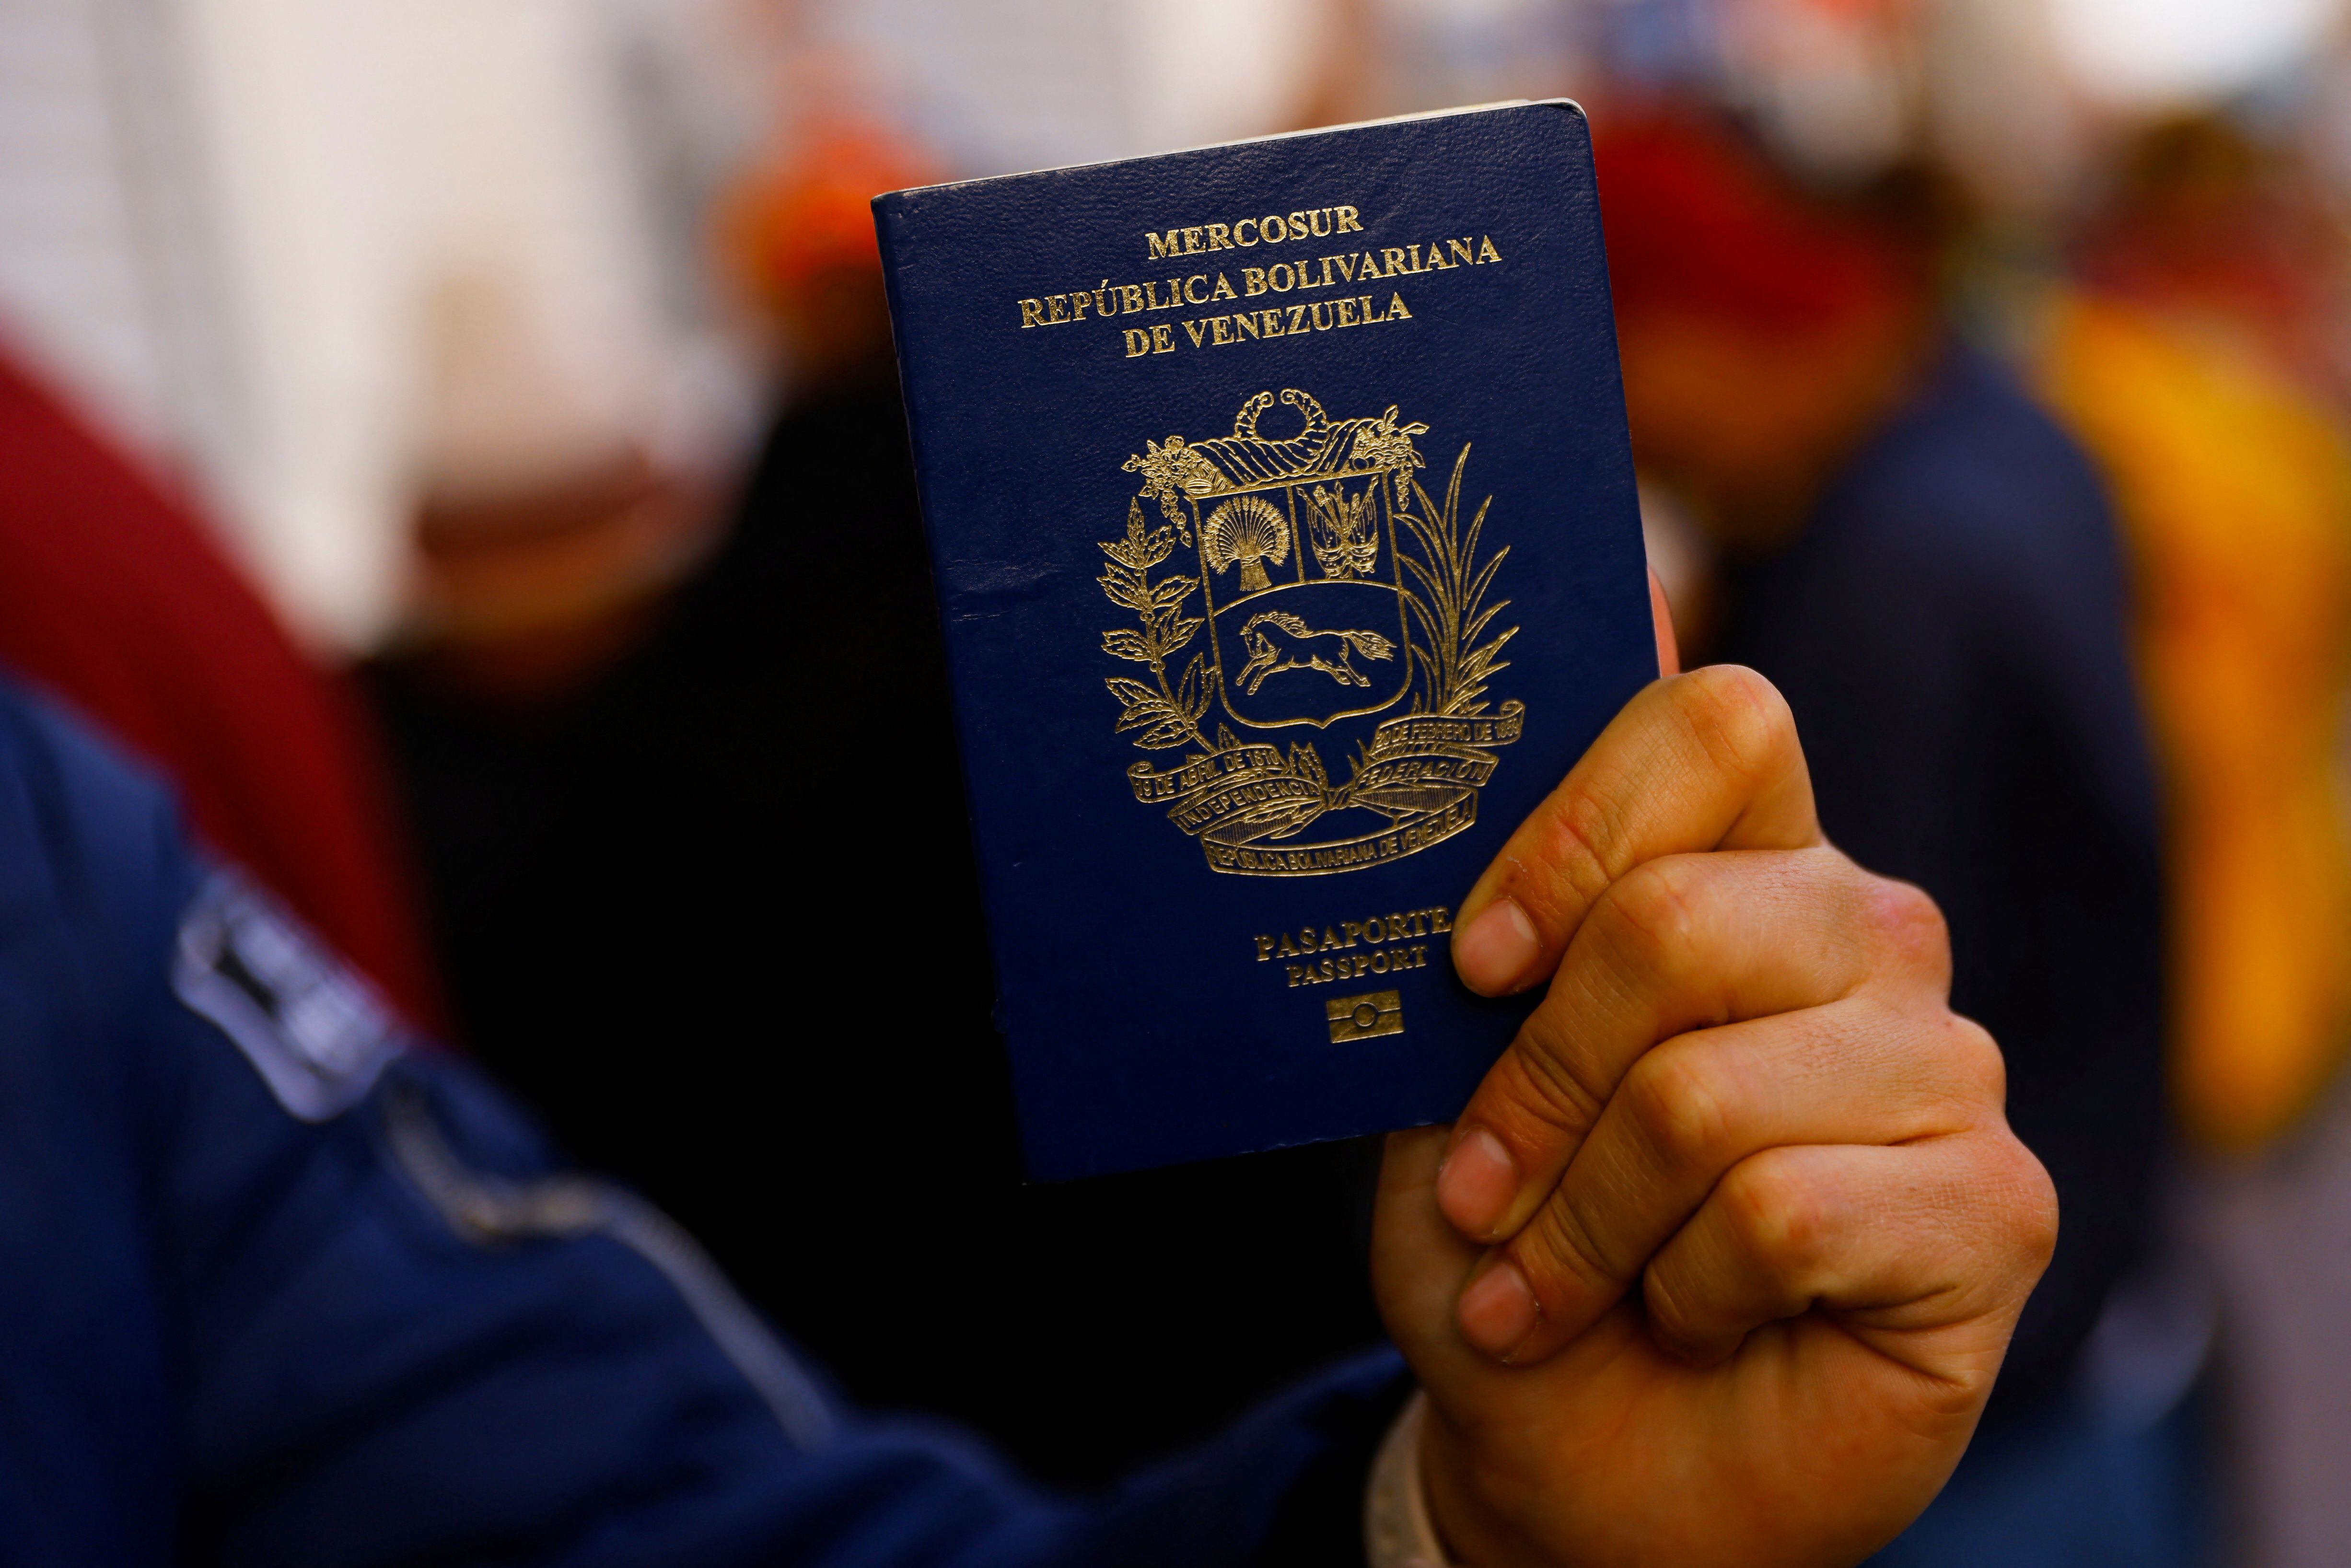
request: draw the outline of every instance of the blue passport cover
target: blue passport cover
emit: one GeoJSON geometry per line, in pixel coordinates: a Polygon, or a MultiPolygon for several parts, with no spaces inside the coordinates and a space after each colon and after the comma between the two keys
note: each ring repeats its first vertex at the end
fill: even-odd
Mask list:
{"type": "MultiPolygon", "coordinates": [[[[900,192],[875,203],[1008,1046],[1029,1172],[1042,1180],[1117,1171],[1441,1121],[1455,1115],[1531,1004],[1474,998],[1449,969],[1450,911],[1508,836],[1656,666],[1586,120],[1573,103],[1541,101],[1453,111],[1115,162],[900,192]]],[[[908,952],[964,933],[923,933],[921,888],[907,888],[908,952]]]]}

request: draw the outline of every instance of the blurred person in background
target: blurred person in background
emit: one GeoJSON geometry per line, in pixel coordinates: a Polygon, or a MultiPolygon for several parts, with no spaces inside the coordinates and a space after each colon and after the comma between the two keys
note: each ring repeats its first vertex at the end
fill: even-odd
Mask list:
{"type": "Polygon", "coordinates": [[[1885,1563],[2172,1564],[2193,1561],[2199,1474],[2192,1412],[2183,1404],[2151,1424],[2115,1423],[2099,1403],[2088,1345],[2156,1242],[2152,1198],[2164,1138],[2162,906],[2153,786],[2128,661],[2121,566],[2103,490],[2086,458],[2001,367],[1958,342],[1938,312],[1933,239],[1916,202],[1807,189],[1723,122],[1692,110],[1603,122],[1596,149],[1636,459],[1703,539],[1704,579],[1682,583],[1687,633],[1704,656],[1750,664],[1781,685],[1805,725],[1825,831],[1865,864],[1925,886],[1950,914],[1957,1006],[1997,1031],[2007,1051],[2011,1114],[2056,1178],[2066,1218],[2056,1260],[2029,1308],[2000,1399],[1965,1467],[1933,1510],[1881,1559],[1885,1563]]]}
{"type": "Polygon", "coordinates": [[[2212,113],[2161,116],[2117,137],[2113,172],[2074,240],[2072,279],[2040,305],[2026,342],[2036,375],[2113,486],[2135,570],[2135,638],[2164,781],[2172,906],[2170,1072],[2179,1120],[2201,1151],[2186,1181],[2188,1223],[2217,1282],[2222,1318],[2220,1384],[2244,1562],[2259,1568],[2320,1568],[2351,1555],[2351,1500],[2342,1484],[2351,1443],[2351,1362],[2339,1332],[2351,1291],[2351,1126],[2339,1071],[2351,1025],[2351,855],[2346,854],[2342,719],[2351,653],[2351,441],[2346,432],[2344,231],[2313,165],[2281,132],[2212,113]]]}

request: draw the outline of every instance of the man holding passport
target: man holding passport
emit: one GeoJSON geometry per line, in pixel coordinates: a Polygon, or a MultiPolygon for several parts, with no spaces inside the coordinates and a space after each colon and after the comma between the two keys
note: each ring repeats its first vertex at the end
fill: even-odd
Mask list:
{"type": "MultiPolygon", "coordinates": [[[[404,1046],[359,983],[260,894],[188,849],[162,793],[67,718],[0,686],[0,1542],[25,1563],[1141,1563],[1828,1564],[1856,1563],[1917,1515],[1958,1463],[2055,1233],[2050,1182],[2005,1124],[1999,1050],[1949,1008],[1941,919],[1922,894],[1865,873],[1822,840],[1792,716],[1761,676],[1718,667],[1658,680],[1635,696],[1480,877],[1460,907],[1451,956],[1473,990],[1543,997],[1454,1125],[1395,1134],[1386,1151],[1372,1267],[1397,1349],[1332,1371],[1189,1454],[1093,1500],[1040,1495],[959,1437],[843,1410],[660,1218],[619,1190],[563,1175],[528,1123],[458,1064],[404,1046]]],[[[863,1117],[890,1159],[888,1106],[782,1106],[782,1117],[863,1117]]],[[[868,1216],[922,1247],[921,1214],[868,1216]]],[[[856,1205],[854,1171],[807,1203],[856,1205]]],[[[937,1281],[941,1313],[976,1281],[937,1281]]]]}

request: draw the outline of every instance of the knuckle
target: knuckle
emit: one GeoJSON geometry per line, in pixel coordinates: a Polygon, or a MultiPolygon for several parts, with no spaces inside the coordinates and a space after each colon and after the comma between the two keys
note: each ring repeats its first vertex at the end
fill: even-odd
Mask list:
{"type": "Polygon", "coordinates": [[[1731,1230],[1754,1259],[1776,1271],[1804,1268],[1817,1260],[1828,1226],[1827,1207],[1818,1188],[1792,1160],[1772,1152],[1748,1159],[1728,1174],[1717,1190],[1731,1230]]]}
{"type": "Polygon", "coordinates": [[[1729,1086],[1722,1082],[1708,1056],[1696,1050],[1667,1045],[1652,1049],[1627,1072],[1622,1091],[1634,1126],[1667,1170],[1685,1170],[1713,1166],[1729,1143],[1731,1120],[1729,1086]]]}
{"type": "Polygon", "coordinates": [[[1556,1197],[1544,1205],[1510,1249],[1540,1301],[1555,1307],[1563,1297],[1578,1293],[1605,1294],[1615,1289],[1616,1271],[1589,1228],[1565,1200],[1556,1197]]]}
{"type": "Polygon", "coordinates": [[[1522,862],[1512,891],[1531,894],[1536,901],[1554,907],[1573,900],[1595,896],[1614,877],[1606,851],[1618,836],[1614,813],[1596,793],[1573,781],[1554,793],[1541,817],[1536,860],[1530,865],[1522,862]]]}
{"type": "Polygon", "coordinates": [[[1868,920],[1884,949],[1905,969],[1948,977],[1951,962],[1948,925],[1938,905],[1925,891],[1908,883],[1874,876],[1868,878],[1868,920]]]}
{"type": "Polygon", "coordinates": [[[1692,1304],[1692,1294],[1686,1269],[1672,1258],[1662,1258],[1651,1264],[1643,1276],[1643,1303],[1654,1331],[1669,1344],[1687,1347],[1698,1343],[1704,1338],[1708,1325],[1692,1304]]]}
{"type": "Polygon", "coordinates": [[[1572,1064],[1577,1059],[1573,1043],[1541,1008],[1529,1019],[1506,1057],[1496,1085],[1501,1100],[1510,1110],[1545,1127],[1578,1135],[1591,1128],[1604,1103],[1604,1096],[1582,1080],[1572,1064]]]}
{"type": "Polygon", "coordinates": [[[2005,1106],[2007,1072],[2004,1054],[1991,1031],[1971,1019],[1953,1013],[1945,1015],[1949,1040],[1946,1049],[1964,1092],[1970,1100],[1997,1108],[2005,1106]]]}
{"type": "Polygon", "coordinates": [[[1675,690],[1684,720],[1716,768],[1736,780],[1751,780],[1765,775],[1795,744],[1795,729],[1792,712],[1780,690],[1757,671],[1738,665],[1715,665],[1698,670],[1679,683],[1675,690]]]}
{"type": "Polygon", "coordinates": [[[2011,1137],[2013,1173],[2011,1180],[2013,1198],[2009,1207],[2013,1218],[2014,1241],[2036,1276],[2047,1267],[2054,1253],[2060,1229],[2060,1206],[2054,1182],[2041,1161],[2023,1145],[2011,1137]]]}
{"type": "Polygon", "coordinates": [[[1617,942],[1640,967],[1665,975],[1677,974],[1686,967],[1703,924],[1703,883],[1686,861],[1678,857],[1646,862],[1613,884],[1604,900],[1617,942]]]}

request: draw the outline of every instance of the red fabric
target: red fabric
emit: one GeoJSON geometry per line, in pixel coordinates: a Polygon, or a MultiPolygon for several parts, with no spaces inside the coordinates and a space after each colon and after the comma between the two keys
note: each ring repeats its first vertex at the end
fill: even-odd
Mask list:
{"type": "Polygon", "coordinates": [[[78,708],[175,782],[197,833],[294,908],[416,1023],[434,1029],[442,1019],[376,739],[352,691],[307,660],[214,546],[190,510],[94,433],[5,353],[0,353],[0,664],[78,708]]]}
{"type": "Polygon", "coordinates": [[[1595,138],[1594,154],[1614,298],[1621,315],[1653,310],[1697,312],[1768,328],[1800,330],[1841,321],[1856,310],[1881,307],[1908,287],[1897,249],[1869,225],[1795,190],[1753,149],[1722,128],[1695,118],[1664,116],[1629,123],[1595,138]]]}

